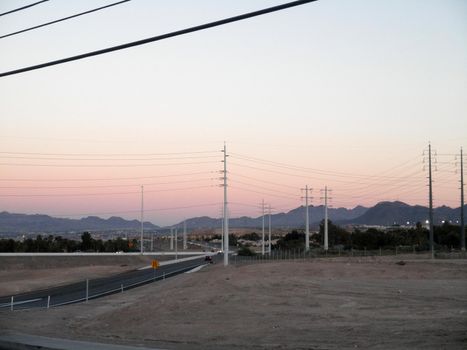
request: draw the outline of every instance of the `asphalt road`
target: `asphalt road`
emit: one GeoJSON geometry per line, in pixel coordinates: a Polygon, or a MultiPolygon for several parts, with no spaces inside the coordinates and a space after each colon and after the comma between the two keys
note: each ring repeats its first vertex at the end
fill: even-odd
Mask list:
{"type": "MultiPolygon", "coordinates": [[[[162,266],[157,269],[148,268],[150,269],[135,270],[103,278],[88,280],[88,292],[86,292],[86,281],[79,282],[57,287],[15,295],[13,297],[13,306],[14,310],[34,308],[47,308],[48,302],[50,307],[55,307],[68,304],[86,301],[86,297],[92,299],[115,293],[121,292],[139,286],[168,278],[190,270],[206,263],[204,255],[198,259],[180,262],[162,266]],[[48,300],[50,295],[50,303],[48,300]]],[[[10,310],[11,306],[11,296],[0,297],[0,311],[10,310]]],[[[212,260],[218,260],[216,256],[212,260]]]]}

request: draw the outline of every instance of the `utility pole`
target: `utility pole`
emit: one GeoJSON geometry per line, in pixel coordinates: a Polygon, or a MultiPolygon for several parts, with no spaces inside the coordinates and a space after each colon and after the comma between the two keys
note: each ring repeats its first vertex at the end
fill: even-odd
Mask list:
{"type": "Polygon", "coordinates": [[[223,213],[223,209],[221,206],[220,210],[220,214],[221,228],[221,235],[220,233],[221,239],[221,246],[220,250],[223,251],[224,249],[224,224],[223,213]]]}
{"type": "Polygon", "coordinates": [[[461,209],[460,218],[461,240],[461,246],[462,252],[466,250],[465,237],[465,233],[464,212],[464,190],[463,169],[463,151],[461,146],[460,153],[460,180],[461,200],[461,204],[460,211],[461,209]]]}
{"type": "Polygon", "coordinates": [[[178,259],[178,230],[179,229],[175,228],[175,259],[178,259]]]}
{"type": "Polygon", "coordinates": [[[309,235],[310,237],[309,228],[309,199],[311,199],[311,197],[309,197],[309,192],[313,191],[310,187],[309,189],[307,184],[304,189],[301,189],[305,191],[305,241],[305,250],[308,252],[310,248],[310,244],[309,235]]]}
{"type": "Polygon", "coordinates": [[[143,236],[144,228],[144,187],[142,184],[141,189],[141,245],[140,250],[142,255],[144,251],[144,234],[143,236]]]}
{"type": "Polygon", "coordinates": [[[228,223],[228,213],[227,190],[227,156],[226,145],[224,141],[224,147],[222,152],[224,153],[224,157],[223,161],[224,165],[223,175],[224,199],[223,215],[224,223],[223,227],[224,231],[223,233],[224,239],[224,266],[228,266],[229,260],[228,253],[229,255],[229,239],[228,234],[229,230],[228,223]]]}
{"type": "Polygon", "coordinates": [[[265,253],[265,207],[264,198],[262,201],[262,255],[266,254],[265,253]]]}
{"type": "Polygon", "coordinates": [[[183,250],[186,250],[187,248],[187,233],[186,220],[184,220],[183,229],[183,250]]]}
{"type": "Polygon", "coordinates": [[[430,233],[429,232],[430,243],[431,257],[433,260],[434,256],[434,236],[433,215],[433,203],[432,182],[432,161],[431,144],[430,142],[428,147],[429,165],[429,227],[430,233]]]}
{"type": "Polygon", "coordinates": [[[154,237],[155,233],[153,233],[155,232],[151,233],[151,244],[150,248],[151,252],[154,252],[154,237]]]}
{"type": "Polygon", "coordinates": [[[324,197],[321,197],[322,200],[323,198],[325,202],[324,209],[324,250],[328,251],[328,200],[331,199],[328,195],[329,194],[327,193],[332,191],[328,189],[326,185],[325,187],[324,192],[324,197]]]}
{"type": "Polygon", "coordinates": [[[224,220],[222,216],[221,221],[221,251],[225,250],[224,249],[224,220]]]}
{"type": "Polygon", "coordinates": [[[174,248],[174,243],[173,238],[174,238],[173,234],[174,236],[173,230],[175,229],[171,228],[170,231],[170,250],[173,250],[174,248]]]}
{"type": "Polygon", "coordinates": [[[269,216],[268,229],[269,229],[268,236],[268,252],[270,256],[271,254],[271,244],[272,235],[271,216],[271,205],[269,204],[268,212],[269,216]]]}
{"type": "Polygon", "coordinates": [[[325,214],[324,233],[324,249],[327,250],[328,250],[328,205],[327,186],[325,186],[325,214]]]}

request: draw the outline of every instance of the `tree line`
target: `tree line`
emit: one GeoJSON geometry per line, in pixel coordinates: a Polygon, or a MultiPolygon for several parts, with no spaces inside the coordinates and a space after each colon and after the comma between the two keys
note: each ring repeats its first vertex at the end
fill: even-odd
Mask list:
{"type": "MultiPolygon", "coordinates": [[[[328,239],[329,247],[339,246],[345,249],[356,249],[361,250],[366,249],[393,248],[396,246],[412,246],[421,251],[429,249],[429,230],[424,227],[418,222],[414,228],[395,227],[389,230],[383,230],[375,228],[369,228],[366,230],[355,228],[351,233],[328,220],[328,239]]],[[[434,227],[434,237],[435,249],[456,249],[460,248],[460,226],[445,222],[444,224],[434,227]]],[[[277,249],[303,249],[305,242],[305,233],[302,231],[293,230],[278,241],[274,248],[277,249]]],[[[320,224],[319,229],[319,233],[311,235],[310,240],[310,245],[316,247],[322,246],[324,242],[324,219],[320,224]]]]}
{"type": "Polygon", "coordinates": [[[42,235],[38,235],[34,238],[28,238],[22,241],[11,239],[0,239],[0,252],[114,252],[121,251],[125,252],[138,251],[137,246],[138,244],[136,239],[126,240],[119,238],[104,241],[100,239],[94,239],[89,232],[84,232],[81,236],[81,241],[74,240],[57,236],[50,235],[43,237],[42,235]]]}
{"type": "MultiPolygon", "coordinates": [[[[429,249],[429,231],[419,223],[413,228],[398,227],[386,231],[374,228],[363,230],[356,228],[350,232],[328,220],[328,239],[329,247],[337,246],[347,249],[369,250],[383,248],[393,248],[397,246],[412,246],[421,251],[429,249]]],[[[119,238],[104,241],[100,239],[94,239],[89,232],[84,232],[81,236],[81,241],[50,235],[46,236],[38,235],[34,238],[28,238],[22,241],[11,239],[0,239],[0,252],[115,252],[120,251],[127,252],[138,251],[138,243],[137,239],[127,240],[119,238]]],[[[435,249],[458,249],[460,245],[460,226],[445,222],[444,224],[434,227],[434,235],[435,249]]],[[[305,235],[303,231],[293,230],[282,237],[273,245],[273,249],[304,249],[305,235]]],[[[319,233],[311,235],[309,244],[313,247],[319,247],[323,245],[324,239],[324,219],[319,225],[319,233]]],[[[229,244],[236,247],[239,238],[250,240],[260,240],[260,236],[254,232],[238,237],[229,233],[229,244]]],[[[221,235],[207,236],[205,240],[221,239],[221,235]]]]}

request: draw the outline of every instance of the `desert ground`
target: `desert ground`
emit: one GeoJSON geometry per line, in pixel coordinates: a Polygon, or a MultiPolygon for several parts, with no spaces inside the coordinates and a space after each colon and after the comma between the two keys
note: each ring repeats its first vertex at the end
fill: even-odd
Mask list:
{"type": "MultiPolygon", "coordinates": [[[[24,257],[14,256],[10,257],[0,256],[0,296],[7,296],[20,293],[47,288],[94,278],[104,277],[109,275],[123,272],[149,265],[154,257],[148,256],[68,256],[56,257],[44,256],[24,257]]],[[[162,261],[172,258],[165,256],[157,256],[158,260],[162,261]]]]}
{"type": "Polygon", "coordinates": [[[467,349],[467,260],[434,260],[412,259],[408,256],[392,257],[334,258],[232,265],[226,268],[219,263],[208,266],[195,273],[185,274],[118,294],[84,303],[46,310],[0,311],[0,332],[15,332],[73,339],[173,349],[340,349],[348,348],[401,349],[467,349]],[[403,258],[405,265],[397,264],[403,258]]]}

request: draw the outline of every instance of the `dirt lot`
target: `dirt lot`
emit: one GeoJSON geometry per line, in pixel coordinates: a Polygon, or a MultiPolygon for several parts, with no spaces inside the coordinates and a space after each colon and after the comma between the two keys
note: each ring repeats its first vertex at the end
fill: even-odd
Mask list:
{"type": "Polygon", "coordinates": [[[232,266],[225,268],[219,264],[209,266],[196,273],[186,274],[109,297],[91,301],[87,304],[72,305],[55,309],[11,312],[5,311],[0,312],[0,329],[24,333],[157,347],[169,349],[331,349],[353,348],[396,349],[467,349],[467,260],[407,261],[406,265],[397,265],[394,257],[360,259],[339,258],[334,259],[232,266]]]}

